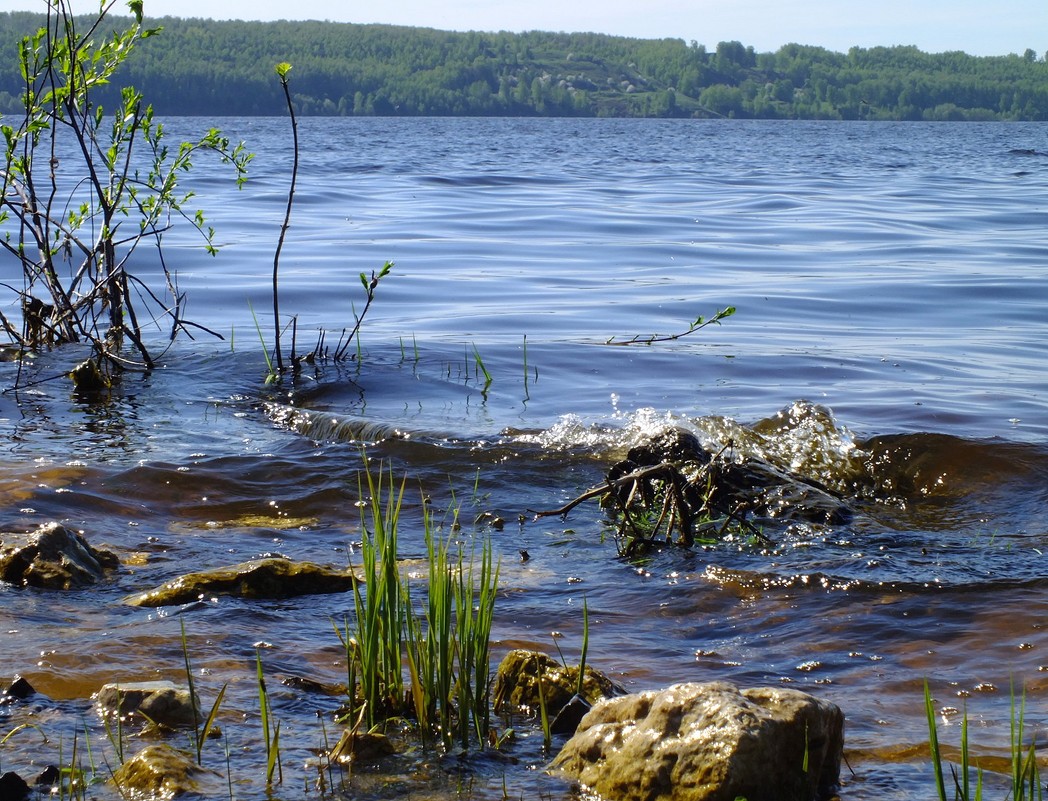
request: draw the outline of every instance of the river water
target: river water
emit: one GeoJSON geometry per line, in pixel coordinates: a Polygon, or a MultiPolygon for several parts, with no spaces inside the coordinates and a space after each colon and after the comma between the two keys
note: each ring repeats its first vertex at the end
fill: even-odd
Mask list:
{"type": "MultiPolygon", "coordinates": [[[[0,395],[0,523],[9,531],[59,519],[119,552],[126,563],[110,585],[58,595],[0,586],[1,683],[24,674],[41,694],[34,705],[0,707],[0,729],[34,721],[70,743],[84,732],[88,696],[108,680],[184,677],[180,625],[184,623],[205,701],[228,683],[222,719],[236,798],[266,798],[254,660],[259,643],[281,723],[286,797],[320,797],[303,765],[324,737],[315,712],[333,704],[278,685],[289,674],[337,682],[345,670],[331,622],[352,614],[352,598],[335,595],[265,603],[226,599],[164,612],[129,608],[120,599],[191,569],[219,566],[269,553],[344,565],[358,543],[361,446],[409,482],[401,535],[404,559],[422,555],[421,496],[461,514],[464,538],[490,535],[503,564],[493,656],[523,645],[578,659],[584,598],[590,613],[589,661],[632,691],[696,679],[793,686],[836,702],[847,715],[844,800],[932,798],[922,692],[926,678],[942,711],[940,738],[956,743],[964,708],[980,756],[1008,753],[1010,688],[1025,689],[1029,724],[1048,723],[1048,377],[1048,127],[1043,125],[601,120],[309,119],[301,121],[302,173],[281,265],[282,312],[297,317],[299,349],[350,324],[364,302],[358,274],[395,262],[365,322],[358,359],[308,370],[296,381],[268,387],[255,313],[271,343],[269,279],[292,163],[287,119],[228,119],[216,123],[258,154],[242,191],[202,157],[190,181],[223,249],[212,259],[188,236],[169,235],[167,258],[188,298],[188,317],[224,335],[178,339],[153,373],[126,376],[107,401],[78,397],[56,376],[80,354],[43,354],[20,378],[29,387],[0,395]],[[713,445],[731,438],[753,454],[850,495],[863,513],[850,526],[773,526],[771,548],[736,542],[621,559],[608,519],[595,503],[535,521],[530,510],[557,508],[596,483],[625,449],[667,426],[682,426],[713,445]],[[653,346],[609,347],[609,338],[673,334],[731,304],[738,312],[719,326],[653,346]],[[493,514],[508,521],[501,531],[484,525],[493,514]]],[[[568,797],[565,786],[543,778],[534,736],[519,739],[502,760],[480,760],[442,772],[414,764],[408,778],[354,778],[353,797],[568,797]]],[[[4,770],[55,760],[54,746],[22,733],[0,747],[4,770]]],[[[172,137],[202,129],[197,120],[175,119],[167,126],[172,137]]],[[[16,384],[16,365],[3,363],[0,384],[16,384]]],[[[11,260],[0,262],[4,282],[18,279],[11,260]]],[[[100,785],[91,797],[118,797],[100,785]]]]}

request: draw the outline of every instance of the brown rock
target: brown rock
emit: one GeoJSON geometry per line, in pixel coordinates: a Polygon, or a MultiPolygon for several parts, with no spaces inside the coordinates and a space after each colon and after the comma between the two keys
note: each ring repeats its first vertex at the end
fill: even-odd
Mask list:
{"type": "MultiPolygon", "coordinates": [[[[576,692],[578,680],[578,666],[566,667],[545,653],[523,649],[515,649],[507,654],[497,670],[493,696],[496,715],[504,711],[537,714],[540,707],[538,676],[542,677],[542,691],[547,711],[551,719],[570,702],[576,692]]],[[[602,673],[588,666],[585,671],[582,695],[587,702],[593,703],[600,699],[625,692],[602,673]]]]}
{"type": "Polygon", "coordinates": [[[119,563],[117,557],[110,552],[93,548],[80,533],[71,531],[53,521],[27,534],[3,534],[0,549],[0,580],[19,586],[28,586],[53,589],[68,589],[90,585],[104,579],[108,571],[115,569],[119,563]]]}
{"type": "Polygon", "coordinates": [[[178,687],[170,681],[146,681],[105,684],[94,696],[96,706],[103,714],[125,716],[136,712],[149,721],[168,727],[193,726],[203,722],[196,699],[192,698],[188,689],[178,687]]]}
{"type": "Polygon", "coordinates": [[[831,797],[838,780],[843,748],[844,713],[835,705],[793,689],[761,688],[741,691],[725,682],[679,684],[658,692],[645,692],[602,701],[587,715],[551,765],[551,770],[577,781],[604,798],[613,801],[733,801],[740,796],[752,801],[807,801],[831,797]]]}
{"type": "Polygon", "coordinates": [[[342,734],[339,741],[329,753],[328,758],[333,761],[345,764],[367,762],[372,764],[395,752],[393,744],[385,735],[375,732],[358,732],[354,729],[347,729],[342,734]]]}
{"type": "Polygon", "coordinates": [[[118,768],[112,776],[123,797],[171,798],[191,793],[204,798],[218,798],[229,794],[222,775],[197,764],[191,756],[166,744],[159,744],[146,747],[118,768]]]}
{"type": "Polygon", "coordinates": [[[229,595],[246,598],[286,598],[304,595],[343,592],[351,589],[357,579],[350,571],[331,568],[308,562],[296,562],[280,557],[261,559],[213,570],[187,574],[166,583],[155,589],[129,597],[125,602],[133,606],[154,607],[188,603],[211,595],[229,595]]]}

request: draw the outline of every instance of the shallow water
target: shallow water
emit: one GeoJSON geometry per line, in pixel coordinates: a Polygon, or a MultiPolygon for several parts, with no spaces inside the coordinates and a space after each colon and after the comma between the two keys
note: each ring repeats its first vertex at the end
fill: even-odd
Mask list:
{"type": "MultiPolygon", "coordinates": [[[[364,327],[360,362],[324,366],[277,390],[263,386],[265,366],[250,308],[263,314],[290,164],[287,120],[222,120],[220,126],[258,152],[250,183],[239,193],[201,162],[197,191],[225,247],[216,260],[172,236],[170,252],[193,319],[226,335],[225,342],[180,340],[151,374],[127,376],[109,400],[77,398],[55,375],[77,358],[72,351],[43,356],[21,378],[26,389],[0,395],[2,525],[9,531],[58,518],[119,551],[128,563],[110,586],[56,596],[0,586],[5,677],[22,673],[47,699],[35,704],[36,717],[73,737],[90,693],[109,680],[183,676],[179,631],[184,621],[205,700],[229,682],[224,727],[239,798],[264,798],[253,660],[259,643],[268,672],[338,682],[345,670],[331,622],[352,613],[352,600],[338,595],[253,603],[227,599],[159,613],[122,606],[120,599],[185,571],[272,553],[343,564],[359,541],[360,445],[409,480],[402,556],[421,555],[420,496],[471,521],[490,510],[509,522],[491,535],[503,563],[494,655],[524,644],[577,659],[583,597],[592,617],[589,661],[632,690],[721,677],[745,685],[787,683],[835,701],[848,715],[844,799],[931,798],[922,692],[925,677],[944,710],[942,738],[957,741],[959,710],[967,707],[981,754],[1007,751],[1010,683],[1026,687],[1029,722],[1045,725],[1048,499],[1047,126],[562,120],[303,120],[301,184],[281,267],[282,309],[298,316],[300,348],[322,327],[337,332],[362,304],[358,273],[395,261],[364,327]],[[531,510],[556,508],[595,483],[630,445],[669,425],[687,427],[708,443],[726,442],[849,495],[859,512],[848,526],[781,525],[769,549],[738,542],[622,560],[604,514],[591,503],[560,519],[531,520],[531,510]],[[731,304],[739,311],[721,326],[653,347],[610,347],[607,339],[675,333],[731,304]],[[477,354],[494,380],[485,393],[477,354]]],[[[504,760],[476,759],[464,774],[412,763],[406,782],[357,777],[359,797],[454,795],[471,772],[474,798],[565,793],[535,769],[543,759],[533,738],[522,738],[504,760]]],[[[304,763],[323,737],[314,709],[331,710],[337,701],[278,689],[288,797],[306,794],[304,763]]],[[[24,733],[0,749],[5,771],[46,754],[24,733]]],[[[23,707],[1,707],[0,728],[22,722],[23,707]]],[[[2,363],[0,383],[14,385],[16,366],[2,363]]],[[[194,130],[196,120],[172,120],[172,134],[194,130]]]]}

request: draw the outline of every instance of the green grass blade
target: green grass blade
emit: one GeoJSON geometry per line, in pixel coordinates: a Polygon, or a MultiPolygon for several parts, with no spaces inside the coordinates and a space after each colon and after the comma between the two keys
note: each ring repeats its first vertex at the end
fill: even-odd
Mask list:
{"type": "Polygon", "coordinates": [[[935,776],[936,787],[940,801],[947,801],[946,791],[942,765],[942,759],[937,736],[937,726],[934,707],[927,679],[924,680],[924,693],[925,707],[928,724],[929,736],[929,745],[932,763],[935,776]]]}

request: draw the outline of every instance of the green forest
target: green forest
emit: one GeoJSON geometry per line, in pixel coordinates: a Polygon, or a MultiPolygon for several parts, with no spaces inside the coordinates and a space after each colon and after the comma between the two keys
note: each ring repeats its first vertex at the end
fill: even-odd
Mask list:
{"type": "MultiPolygon", "coordinates": [[[[161,115],[277,115],[286,109],[274,67],[279,61],[292,63],[291,84],[297,112],[308,115],[697,117],[963,121],[1048,119],[1048,62],[1035,52],[980,58],[960,52],[926,53],[913,46],[851,48],[846,54],[808,45],[790,44],[763,54],[737,41],[719,43],[715,49],[677,39],[648,40],[588,33],[460,33],[413,27],[315,22],[256,22],[163,18],[146,21],[163,32],[145,41],[121,73],[125,81],[141,90],[161,115]]],[[[18,40],[44,23],[42,13],[0,12],[0,113],[18,113],[21,92],[17,53],[18,40]]],[[[104,106],[118,95],[119,87],[104,87],[95,97],[104,106]]],[[[129,22],[112,18],[110,26],[129,22]]]]}

